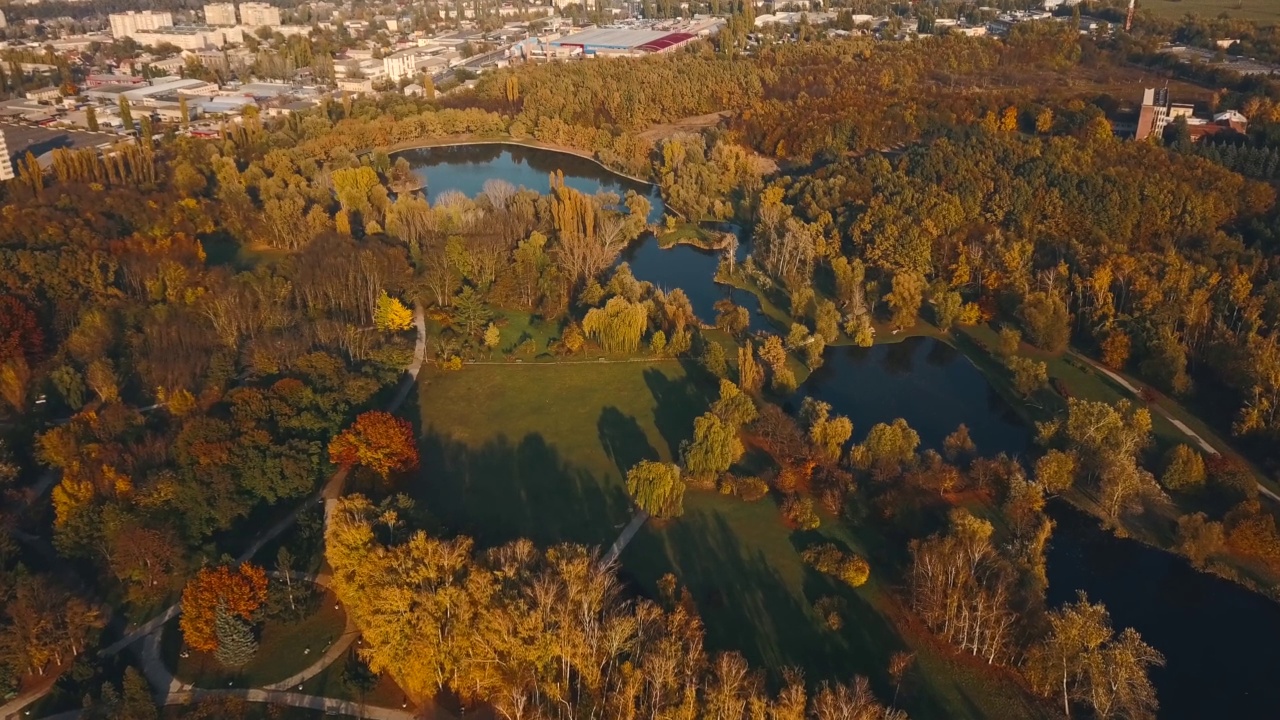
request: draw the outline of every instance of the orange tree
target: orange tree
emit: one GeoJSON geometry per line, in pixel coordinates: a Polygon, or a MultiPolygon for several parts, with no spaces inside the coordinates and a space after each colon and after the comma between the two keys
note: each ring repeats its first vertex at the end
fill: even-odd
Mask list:
{"type": "Polygon", "coordinates": [[[219,645],[215,629],[216,610],[221,604],[227,612],[251,622],[253,614],[265,601],[267,590],[267,576],[262,568],[245,562],[234,570],[226,565],[202,569],[186,586],[183,593],[180,627],[187,644],[194,649],[205,652],[215,652],[219,645]]]}
{"type": "Polygon", "coordinates": [[[345,467],[361,465],[376,473],[385,480],[392,474],[417,468],[418,454],[412,426],[409,422],[382,411],[370,411],[359,415],[351,426],[332,439],[329,445],[330,462],[345,467]]]}

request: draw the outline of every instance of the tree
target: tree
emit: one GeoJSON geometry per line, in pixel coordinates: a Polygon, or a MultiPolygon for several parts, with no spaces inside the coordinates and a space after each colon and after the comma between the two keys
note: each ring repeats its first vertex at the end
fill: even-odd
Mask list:
{"type": "Polygon", "coordinates": [[[614,297],[609,299],[603,308],[592,308],[583,319],[582,326],[585,333],[592,338],[606,351],[612,353],[633,353],[637,351],[648,323],[648,309],[644,304],[637,302],[633,303],[621,297],[614,297]]]}
{"type": "Polygon", "coordinates": [[[807,430],[810,441],[814,447],[829,463],[834,464],[839,461],[844,445],[852,435],[853,429],[852,423],[846,416],[831,416],[831,404],[805,397],[800,408],[800,418],[807,430]]]}
{"type": "Polygon", "coordinates": [[[1163,485],[1168,489],[1182,491],[1195,489],[1203,486],[1206,479],[1206,471],[1203,456],[1191,447],[1185,444],[1179,444],[1168,451],[1165,457],[1164,468],[1160,478],[1163,485]]]}
{"type": "Polygon", "coordinates": [[[1164,657],[1142,641],[1137,632],[1128,627],[1117,637],[1111,626],[1109,615],[1103,605],[1090,603],[1082,591],[1076,600],[1049,614],[1049,634],[1028,651],[1025,667],[1026,674],[1034,689],[1047,697],[1060,696],[1065,714],[1070,718],[1072,701],[1082,702],[1091,708],[1097,717],[1153,718],[1159,705],[1147,674],[1150,668],[1164,666],[1164,657]]]}
{"type": "Polygon", "coordinates": [[[743,454],[744,448],[738,436],[738,429],[713,412],[708,412],[695,419],[693,439],[683,442],[681,450],[682,461],[686,472],[704,482],[711,480],[728,470],[743,454]]]}
{"type": "Polygon", "coordinates": [[[961,423],[956,430],[945,438],[943,443],[944,453],[948,460],[954,462],[964,455],[973,455],[976,451],[976,446],[970,436],[969,430],[966,424],[961,423]]]}
{"type": "Polygon", "coordinates": [[[328,447],[330,462],[343,467],[362,466],[374,472],[386,481],[392,474],[411,471],[417,467],[419,459],[412,425],[406,420],[381,411],[368,411],[358,416],[352,425],[331,440],[328,447]]]}
{"type": "Polygon", "coordinates": [[[500,343],[501,337],[499,328],[491,322],[486,328],[483,339],[485,348],[491,352],[497,349],[500,343]]]}
{"type": "Polygon", "coordinates": [[[805,563],[812,566],[819,571],[838,578],[853,588],[861,587],[869,579],[870,567],[866,560],[855,554],[842,552],[835,544],[828,543],[807,548],[800,554],[805,563]]]}
{"type": "Polygon", "coordinates": [[[912,272],[900,272],[894,275],[892,283],[892,290],[885,298],[893,312],[891,321],[897,328],[908,328],[915,325],[924,298],[925,282],[923,275],[912,272]]]}
{"type": "Polygon", "coordinates": [[[1013,388],[1025,398],[1029,398],[1047,385],[1048,380],[1046,363],[1015,355],[1007,358],[1005,362],[1012,375],[1013,388]]]}
{"type": "Polygon", "coordinates": [[[1193,565],[1201,568],[1208,559],[1221,551],[1225,543],[1224,529],[1222,523],[1209,520],[1204,513],[1194,513],[1179,517],[1177,523],[1177,533],[1176,550],[1190,560],[1193,565]]]}
{"type": "Polygon", "coordinates": [[[680,468],[675,464],[644,460],[628,471],[626,479],[628,492],[639,508],[658,518],[674,518],[683,515],[683,500],[686,484],[682,478],[680,468]]]}
{"type": "Polygon", "coordinates": [[[899,473],[905,465],[914,464],[921,437],[901,417],[889,424],[878,423],[871,428],[865,440],[850,450],[850,462],[856,468],[865,470],[876,469],[882,473],[891,475],[899,473]]]}
{"type": "Polygon", "coordinates": [[[390,296],[383,289],[378,296],[374,314],[374,324],[377,329],[386,332],[400,332],[408,330],[413,327],[414,318],[413,312],[398,299],[390,296]]]}
{"type": "Polygon", "coordinates": [[[99,132],[99,124],[94,106],[91,105],[86,108],[85,114],[87,127],[90,132],[99,132]]]}
{"type": "Polygon", "coordinates": [[[219,608],[230,615],[249,622],[266,599],[267,589],[267,577],[263,569],[250,563],[244,563],[234,570],[226,565],[202,569],[187,585],[183,592],[180,626],[185,642],[193,649],[204,652],[215,652],[219,646],[216,618],[219,608]]]}
{"type": "Polygon", "coordinates": [[[714,307],[717,312],[715,323],[717,328],[735,337],[740,337],[748,329],[750,322],[750,316],[746,308],[736,305],[727,297],[716,302],[714,307]]]}
{"type": "Polygon", "coordinates": [[[749,393],[758,393],[763,386],[763,371],[757,362],[751,341],[748,341],[738,349],[738,385],[745,391],[749,393]]]}
{"type": "Polygon", "coordinates": [[[214,652],[215,659],[224,666],[230,668],[239,668],[248,663],[256,653],[258,646],[251,627],[247,622],[228,611],[225,602],[219,604],[215,610],[214,627],[218,647],[214,652]]]}
{"type": "Polygon", "coordinates": [[[1056,295],[1038,292],[1029,294],[1024,300],[1019,312],[1028,341],[1040,349],[1053,353],[1061,353],[1069,342],[1071,317],[1064,300],[1056,295]]]}
{"type": "Polygon", "coordinates": [[[131,112],[130,103],[126,97],[121,96],[118,104],[119,116],[122,122],[125,132],[131,134],[135,128],[131,112]]]}
{"type": "Polygon", "coordinates": [[[1129,335],[1118,328],[1113,328],[1105,337],[1101,345],[1101,357],[1104,364],[1116,370],[1123,370],[1130,356],[1131,345],[1129,335]]]}
{"type": "Polygon", "coordinates": [[[1058,494],[1070,489],[1074,482],[1076,466],[1076,460],[1073,454],[1054,449],[1051,449],[1037,460],[1035,466],[1035,480],[1047,494],[1058,494]]]}

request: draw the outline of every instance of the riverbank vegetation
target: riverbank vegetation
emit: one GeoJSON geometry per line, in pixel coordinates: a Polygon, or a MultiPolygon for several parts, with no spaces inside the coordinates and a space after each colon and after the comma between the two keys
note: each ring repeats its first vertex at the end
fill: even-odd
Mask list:
{"type": "MultiPolygon", "coordinates": [[[[1154,396],[1121,400],[1071,348],[1118,372],[1133,373],[1201,415],[1270,475],[1280,426],[1275,190],[1266,128],[1252,139],[1260,153],[1117,141],[1107,116],[1118,103],[1105,92],[1127,49],[1058,25],[1023,23],[1003,41],[952,36],[883,44],[864,39],[770,45],[741,57],[738,32],[689,52],[654,58],[509,68],[444,98],[346,98],[282,118],[247,117],[213,142],[165,136],[102,157],[92,150],[56,155],[51,176],[25,158],[0,210],[0,469],[9,542],[0,544],[0,691],[66,671],[71,695],[102,700],[104,678],[140,697],[137,677],[85,658],[84,648],[182,595],[191,606],[180,622],[188,643],[226,668],[268,663],[288,645],[261,625],[280,583],[257,570],[246,586],[207,580],[315,493],[332,470],[350,469],[365,495],[340,502],[326,548],[337,594],[368,640],[360,655],[422,703],[441,693],[515,717],[689,712],[741,717],[751,708],[796,718],[842,704],[886,717],[1034,717],[1087,704],[1097,715],[1151,716],[1157,705],[1147,673],[1166,659],[1087,597],[1059,609],[1046,606],[1047,498],[1062,494],[1115,527],[1269,590],[1280,572],[1280,536],[1249,465],[1194,445],[1154,396]],[[752,331],[751,313],[726,301],[700,318],[683,289],[639,281],[618,257],[652,228],[648,197],[582,194],[552,174],[544,187],[520,189],[495,179],[476,197],[416,194],[414,171],[387,148],[452,137],[530,139],[591,154],[610,167],[654,180],[668,209],[689,221],[736,221],[752,248],[742,264],[729,246],[719,278],[758,294],[773,332],[752,331]],[[930,443],[903,418],[856,427],[832,405],[796,393],[833,347],[916,333],[923,322],[963,346],[1036,429],[1037,445],[1026,459],[975,449],[966,428],[930,443]],[[373,413],[413,361],[414,307],[426,322],[417,453],[408,419],[373,413]],[[596,562],[636,503],[655,515],[613,566],[596,562]],[[649,126],[725,111],[722,124],[645,141],[649,126]]],[[[1275,85],[1234,83],[1214,104],[1270,115],[1275,85]]],[[[265,561],[279,573],[319,563],[315,549],[265,561]]]]}

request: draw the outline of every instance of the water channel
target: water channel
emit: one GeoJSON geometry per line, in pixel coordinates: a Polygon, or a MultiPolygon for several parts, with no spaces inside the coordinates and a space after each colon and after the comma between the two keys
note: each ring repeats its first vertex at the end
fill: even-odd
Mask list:
{"type": "MultiPolygon", "coordinates": [[[[1048,553],[1049,603],[1054,606],[1074,600],[1078,589],[1108,606],[1115,628],[1133,627],[1167,658],[1167,665],[1152,672],[1161,705],[1159,717],[1174,720],[1280,718],[1280,605],[1234,584],[1197,571],[1180,558],[1100,530],[1095,520],[1059,503],[1049,510],[1058,524],[1048,553]]],[[[951,346],[931,338],[910,338],[870,348],[834,347],[827,350],[826,363],[806,381],[799,392],[830,402],[836,412],[852,418],[857,439],[873,424],[903,417],[920,434],[923,445],[936,448],[961,422],[967,425],[980,453],[1025,454],[1032,435],[972,363],[951,346]]],[[[495,177],[545,193],[548,173],[563,169],[566,184],[586,193],[638,191],[649,196],[654,208],[651,222],[659,221],[663,206],[654,187],[618,177],[590,160],[551,151],[508,145],[481,145],[417,150],[402,153],[427,180],[430,198],[451,189],[473,196],[481,192],[485,180],[495,177]]],[[[624,253],[636,277],[664,288],[683,288],[701,319],[714,320],[713,303],[730,292],[712,281],[718,256],[685,246],[662,250],[651,236],[624,253]]],[[[754,296],[739,292],[733,298],[753,310],[753,323],[762,323],[754,296]]]]}

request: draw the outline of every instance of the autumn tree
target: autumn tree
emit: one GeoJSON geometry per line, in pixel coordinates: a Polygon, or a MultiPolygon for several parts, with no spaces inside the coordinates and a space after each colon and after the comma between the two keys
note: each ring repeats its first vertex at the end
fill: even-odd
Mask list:
{"type": "MultiPolygon", "coordinates": [[[[723,419],[714,412],[708,412],[695,419],[693,438],[684,442],[681,447],[681,456],[685,471],[700,482],[708,483],[729,469],[741,456],[744,451],[742,443],[738,436],[738,427],[723,419]]],[[[628,481],[629,487],[631,482],[629,474],[628,481]]]]}
{"type": "Polygon", "coordinates": [[[648,311],[645,305],[637,302],[631,302],[621,297],[613,297],[601,308],[592,308],[583,319],[582,326],[584,332],[609,353],[633,353],[637,351],[648,323],[648,311]]]}
{"type": "Polygon", "coordinates": [[[1202,567],[1209,558],[1222,551],[1225,543],[1224,529],[1222,523],[1210,520],[1205,514],[1197,512],[1179,517],[1177,523],[1177,536],[1175,548],[1181,554],[1185,556],[1197,567],[1202,567]]]}
{"type": "Polygon", "coordinates": [[[897,328],[908,328],[914,326],[924,299],[926,284],[922,275],[911,272],[900,272],[894,275],[892,282],[892,290],[885,298],[892,311],[892,317],[891,321],[897,328]]]}
{"type": "Polygon", "coordinates": [[[389,296],[384,289],[379,295],[374,313],[374,324],[377,329],[386,332],[400,332],[411,329],[414,321],[413,312],[398,299],[389,296]]]}
{"type": "Polygon", "coordinates": [[[855,554],[843,552],[835,544],[827,543],[810,547],[801,552],[801,556],[805,563],[813,567],[820,572],[836,577],[855,589],[861,586],[869,579],[870,567],[865,559],[855,554]]]}
{"type": "Polygon", "coordinates": [[[1192,490],[1203,486],[1206,478],[1206,471],[1203,456],[1189,445],[1179,444],[1168,451],[1165,456],[1163,470],[1160,476],[1161,483],[1168,489],[1181,491],[1192,490]]]}
{"type": "Polygon", "coordinates": [[[1158,705],[1154,689],[1148,677],[1149,668],[1164,666],[1164,656],[1143,642],[1137,631],[1129,627],[1117,635],[1112,628],[1108,612],[1101,603],[1090,603],[1083,592],[1076,601],[1048,614],[1050,631],[1044,639],[1030,648],[1025,663],[1025,673],[1033,688],[1046,697],[1059,697],[1065,715],[1070,717],[1073,702],[1088,706],[1097,717],[1154,718],[1158,705]]]}
{"type": "Polygon", "coordinates": [[[220,608],[229,616],[251,622],[255,619],[255,614],[265,601],[267,593],[267,578],[264,569],[249,563],[244,563],[234,569],[225,565],[202,569],[187,585],[183,592],[180,626],[186,644],[196,650],[213,653],[220,647],[216,618],[220,608]]]}
{"type": "Polygon", "coordinates": [[[381,411],[369,411],[359,415],[353,424],[332,439],[328,445],[330,462],[343,467],[363,466],[387,481],[393,474],[410,471],[418,467],[418,453],[412,425],[406,420],[381,411]]]}
{"type": "Polygon", "coordinates": [[[852,435],[853,429],[852,421],[845,417],[831,414],[831,404],[805,397],[800,408],[800,418],[808,433],[810,441],[821,456],[828,462],[833,464],[838,462],[842,456],[844,445],[852,435]]]}
{"type": "Polygon", "coordinates": [[[1052,449],[1038,459],[1035,464],[1034,475],[1036,481],[1047,494],[1059,494],[1069,489],[1074,484],[1076,468],[1076,460],[1074,454],[1052,449]]]}
{"type": "Polygon", "coordinates": [[[920,440],[918,433],[908,425],[905,419],[899,418],[890,423],[878,423],[871,428],[865,440],[851,448],[849,455],[850,463],[856,468],[864,470],[874,470],[883,475],[892,476],[901,472],[904,467],[914,463],[920,440]]]}
{"type": "Polygon", "coordinates": [[[683,514],[683,500],[686,484],[682,477],[680,468],[676,464],[644,460],[629,470],[626,479],[628,493],[639,508],[658,518],[674,518],[683,514]]]}

